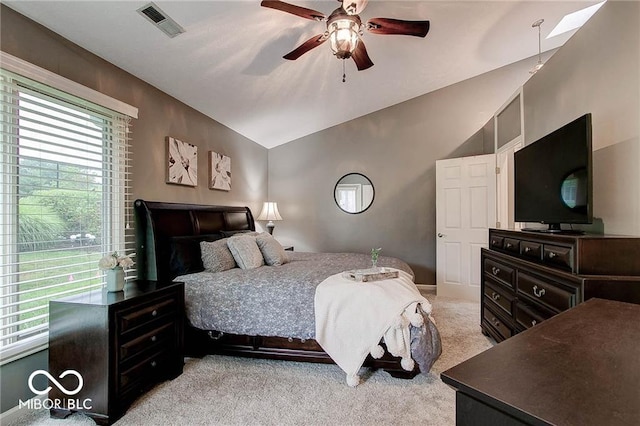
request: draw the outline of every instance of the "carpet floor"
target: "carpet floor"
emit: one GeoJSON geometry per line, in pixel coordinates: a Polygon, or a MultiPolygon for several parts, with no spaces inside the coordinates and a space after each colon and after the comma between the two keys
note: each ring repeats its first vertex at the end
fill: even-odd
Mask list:
{"type": "MultiPolygon", "coordinates": [[[[335,365],[252,359],[218,356],[208,356],[201,359],[187,359],[183,374],[172,381],[162,383],[136,401],[115,425],[397,425],[455,425],[455,391],[440,380],[441,372],[491,347],[494,341],[481,334],[479,325],[480,313],[478,303],[428,296],[433,305],[433,315],[441,335],[443,352],[428,375],[420,375],[411,380],[394,379],[383,371],[360,371],[364,382],[354,389],[346,385],[344,373],[335,365]]],[[[49,419],[47,411],[25,411],[13,425],[42,425],[69,426],[94,425],[93,420],[76,413],[64,420],[49,419]]]]}

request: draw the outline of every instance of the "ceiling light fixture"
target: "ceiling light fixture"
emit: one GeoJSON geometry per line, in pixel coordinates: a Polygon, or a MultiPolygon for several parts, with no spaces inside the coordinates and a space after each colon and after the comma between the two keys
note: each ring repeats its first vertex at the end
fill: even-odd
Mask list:
{"type": "Polygon", "coordinates": [[[543,66],[544,65],[541,60],[541,26],[543,22],[544,24],[544,19],[539,19],[532,24],[532,27],[537,27],[538,29],[538,61],[534,68],[529,73],[534,74],[538,72],[543,66]]]}

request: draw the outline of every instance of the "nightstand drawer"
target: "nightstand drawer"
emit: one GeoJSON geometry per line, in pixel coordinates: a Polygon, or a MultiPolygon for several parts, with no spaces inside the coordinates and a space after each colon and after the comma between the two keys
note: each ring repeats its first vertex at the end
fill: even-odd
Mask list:
{"type": "Polygon", "coordinates": [[[161,318],[167,315],[175,314],[179,310],[177,297],[166,297],[168,298],[157,299],[147,304],[117,313],[117,323],[121,333],[125,333],[135,328],[146,324],[161,318]]]}
{"type": "Polygon", "coordinates": [[[167,345],[169,341],[171,345],[175,339],[175,324],[171,321],[142,335],[135,338],[125,343],[121,344],[119,352],[120,362],[124,363],[130,359],[146,352],[155,350],[159,347],[167,345]]]}
{"type": "Polygon", "coordinates": [[[152,353],[128,369],[122,372],[119,377],[119,390],[125,390],[129,386],[138,386],[143,387],[150,383],[157,381],[164,376],[166,369],[172,367],[172,353],[170,349],[166,348],[152,353]]]}
{"type": "Polygon", "coordinates": [[[556,311],[561,312],[575,306],[575,294],[538,279],[521,271],[518,275],[518,294],[521,294],[532,300],[556,311]]]}

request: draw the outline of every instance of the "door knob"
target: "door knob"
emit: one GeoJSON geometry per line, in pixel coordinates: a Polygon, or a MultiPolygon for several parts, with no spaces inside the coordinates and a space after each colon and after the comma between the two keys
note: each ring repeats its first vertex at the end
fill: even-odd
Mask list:
{"type": "Polygon", "coordinates": [[[441,233],[439,233],[436,235],[440,238],[443,238],[445,235],[441,233]]]}

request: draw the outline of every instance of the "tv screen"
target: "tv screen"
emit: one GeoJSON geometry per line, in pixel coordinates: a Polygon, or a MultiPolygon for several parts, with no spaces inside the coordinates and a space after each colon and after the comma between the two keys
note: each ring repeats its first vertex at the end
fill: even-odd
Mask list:
{"type": "Polygon", "coordinates": [[[592,155],[591,114],[586,114],[523,148],[514,154],[515,198],[515,222],[536,222],[549,224],[548,231],[559,232],[562,224],[590,224],[592,220],[592,155]]]}

